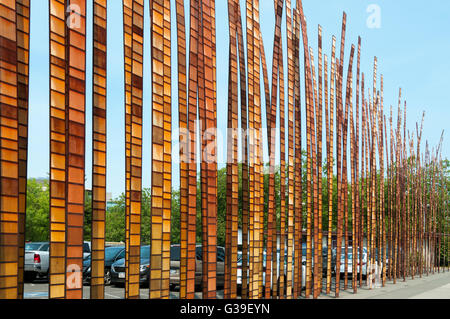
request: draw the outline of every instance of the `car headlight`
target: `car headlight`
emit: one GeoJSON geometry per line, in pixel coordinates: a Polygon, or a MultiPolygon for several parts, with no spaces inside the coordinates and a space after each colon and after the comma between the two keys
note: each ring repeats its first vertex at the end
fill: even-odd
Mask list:
{"type": "Polygon", "coordinates": [[[140,272],[144,272],[145,270],[149,268],[149,265],[141,265],[140,268],[140,272]]]}

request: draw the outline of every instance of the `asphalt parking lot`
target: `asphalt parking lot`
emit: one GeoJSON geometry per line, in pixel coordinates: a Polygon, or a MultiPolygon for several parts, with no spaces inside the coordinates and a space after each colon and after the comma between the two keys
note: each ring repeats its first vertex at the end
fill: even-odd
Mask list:
{"type": "MultiPolygon", "coordinates": [[[[48,299],[48,282],[46,278],[42,279],[38,279],[31,283],[26,283],[25,286],[25,294],[24,292],[25,299],[48,299]]],[[[117,287],[113,285],[105,286],[105,299],[124,299],[124,287],[117,287]]],[[[83,299],[90,299],[90,287],[87,285],[83,285],[83,299]]],[[[149,289],[141,287],[140,291],[140,295],[141,299],[145,299],[149,298],[149,289]]],[[[179,293],[176,289],[170,291],[170,299],[179,299],[179,293]]],[[[217,298],[222,300],[223,296],[223,289],[219,289],[217,292],[217,298]]],[[[202,299],[202,293],[198,290],[195,294],[195,299],[202,299]]],[[[332,278],[332,289],[334,289],[335,278],[332,278]]],[[[345,286],[344,285],[344,280],[342,280],[341,287],[345,286]]],[[[324,286],[327,284],[324,278],[324,286]]],[[[351,280],[349,280],[349,285],[351,285],[351,280]]]]}
{"type": "MultiPolygon", "coordinates": [[[[25,283],[24,288],[24,295],[25,299],[48,299],[48,280],[44,278],[45,279],[38,279],[31,283],[25,283]]],[[[124,287],[117,287],[113,285],[105,286],[105,299],[124,299],[124,287]]],[[[140,292],[140,299],[149,299],[149,289],[141,287],[140,292]]],[[[90,289],[89,285],[83,285],[83,299],[90,299],[90,289]]],[[[179,292],[175,290],[176,291],[170,291],[170,299],[179,299],[179,292]]],[[[223,298],[223,290],[217,290],[217,298],[223,298]]],[[[196,292],[195,297],[197,299],[202,299],[202,292],[196,292]]]]}
{"type": "MultiPolygon", "coordinates": [[[[358,293],[354,294],[351,287],[351,277],[348,281],[348,288],[344,290],[344,280],[341,281],[341,290],[340,299],[413,299],[417,298],[426,299],[450,299],[450,272],[447,271],[414,279],[409,278],[404,282],[400,278],[395,285],[391,281],[387,281],[385,287],[379,287],[371,289],[364,285],[358,289],[358,293]]],[[[31,283],[25,283],[25,290],[24,295],[25,299],[48,299],[48,281],[45,279],[39,279],[31,283]]],[[[124,299],[124,288],[111,285],[105,287],[105,299],[124,299]]],[[[141,288],[140,293],[141,299],[149,299],[149,288],[141,288]]],[[[83,298],[90,299],[90,286],[84,285],[83,298]]],[[[179,295],[178,291],[170,291],[170,299],[178,299],[179,295]]],[[[327,295],[323,293],[320,297],[326,299],[335,298],[332,291],[331,295],[327,295]]],[[[217,299],[223,299],[223,290],[217,290],[217,299]]],[[[202,293],[197,291],[194,298],[201,299],[202,293]]],[[[335,281],[334,276],[332,279],[332,290],[334,292],[335,281]]],[[[324,288],[326,284],[324,280],[324,288]]]]}

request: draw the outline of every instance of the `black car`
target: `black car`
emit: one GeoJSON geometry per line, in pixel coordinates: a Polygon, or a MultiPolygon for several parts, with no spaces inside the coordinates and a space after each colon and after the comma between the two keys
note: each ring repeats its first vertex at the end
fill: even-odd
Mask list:
{"type": "MultiPolygon", "coordinates": [[[[141,246],[140,251],[140,284],[149,283],[149,272],[150,250],[150,245],[141,246]]],[[[125,283],[125,258],[123,258],[115,261],[111,266],[111,284],[117,285],[125,283]]]]}
{"type": "MultiPolygon", "coordinates": [[[[326,274],[328,269],[328,249],[327,247],[323,247],[322,254],[322,270],[324,274],[326,274]]],[[[335,249],[331,249],[331,268],[333,276],[336,263],[336,251],[335,249]]]]}
{"type": "MultiPolygon", "coordinates": [[[[106,247],[105,250],[104,266],[105,268],[105,284],[107,285],[111,284],[111,265],[116,261],[125,257],[125,246],[112,246],[110,247],[106,247]]],[[[84,259],[83,264],[83,280],[85,283],[89,283],[91,279],[91,254],[84,259]]]]}

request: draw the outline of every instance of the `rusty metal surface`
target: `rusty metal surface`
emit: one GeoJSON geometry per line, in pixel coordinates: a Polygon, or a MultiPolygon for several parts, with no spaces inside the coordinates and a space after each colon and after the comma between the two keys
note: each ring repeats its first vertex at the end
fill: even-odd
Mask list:
{"type": "Polygon", "coordinates": [[[171,93],[170,24],[170,2],[166,0],[160,0],[151,2],[152,38],[152,64],[153,76],[152,91],[153,95],[152,104],[152,116],[153,120],[152,133],[152,190],[151,233],[150,276],[150,299],[157,298],[169,299],[170,246],[171,187],[171,93]]]}
{"type": "Polygon", "coordinates": [[[18,159],[19,151],[18,119],[19,115],[18,86],[18,60],[17,56],[18,48],[16,5],[14,1],[1,1],[0,6],[0,19],[2,27],[0,31],[0,84],[2,88],[0,94],[1,109],[0,110],[1,127],[0,148],[0,163],[1,167],[0,182],[0,248],[0,299],[18,299],[19,289],[18,291],[19,279],[18,271],[19,265],[19,165],[18,159]]]}
{"type": "Polygon", "coordinates": [[[49,298],[65,298],[66,238],[66,216],[65,212],[66,184],[66,150],[67,146],[66,129],[66,70],[67,66],[66,45],[65,39],[66,35],[64,8],[66,7],[66,1],[50,0],[50,58],[50,178],[49,182],[50,194],[50,250],[49,281],[49,298]]]}
{"type": "MultiPolygon", "coordinates": [[[[243,278],[243,285],[248,287],[242,291],[245,292],[245,297],[250,299],[254,297],[253,277],[254,267],[254,217],[254,200],[255,196],[254,191],[254,156],[253,137],[251,133],[254,128],[254,92],[255,88],[254,83],[254,60],[255,52],[254,48],[255,44],[254,37],[254,5],[253,1],[247,0],[246,3],[246,16],[247,62],[248,94],[248,125],[249,133],[248,152],[249,172],[248,181],[249,203],[248,216],[246,222],[248,229],[244,232],[249,235],[248,243],[248,286],[247,285],[247,270],[243,278]]],[[[243,250],[243,257],[247,255],[243,250]]]]}
{"type": "Polygon", "coordinates": [[[128,254],[128,267],[127,293],[127,298],[132,299],[139,299],[140,295],[140,256],[141,234],[142,166],[142,112],[143,104],[142,100],[143,96],[143,57],[144,35],[144,0],[133,0],[132,2],[131,56],[131,92],[130,103],[131,109],[130,114],[131,118],[130,155],[130,196],[129,223],[128,254]]]}
{"type": "Polygon", "coordinates": [[[293,27],[291,3],[291,0],[286,0],[286,20],[287,18],[286,28],[288,64],[288,85],[287,89],[288,97],[287,113],[288,121],[288,143],[287,184],[288,188],[287,193],[287,199],[288,203],[287,208],[287,244],[286,291],[286,298],[291,299],[293,296],[293,267],[294,231],[294,82],[295,78],[294,59],[293,27]]]}
{"type": "Polygon", "coordinates": [[[188,118],[187,83],[186,50],[186,33],[185,20],[184,1],[177,0],[176,5],[177,36],[178,84],[178,105],[179,117],[180,139],[180,253],[180,298],[186,298],[187,272],[187,245],[188,235],[187,231],[188,219],[189,195],[189,187],[188,183],[189,173],[188,167],[189,159],[189,146],[188,118]]]}
{"type": "MultiPolygon", "coordinates": [[[[242,199],[242,254],[241,297],[245,299],[248,295],[247,277],[248,247],[248,223],[249,201],[249,179],[248,156],[248,134],[242,134],[241,140],[242,146],[242,153],[243,157],[242,164],[242,186],[240,194],[242,199]]],[[[241,129],[246,132],[248,128],[248,105],[247,101],[248,83],[246,70],[245,51],[245,47],[242,22],[242,15],[240,10],[237,10],[237,31],[239,55],[241,99],[241,129]]]]}
{"type": "Polygon", "coordinates": [[[195,151],[197,147],[197,136],[196,132],[197,128],[197,86],[199,33],[198,35],[199,21],[198,0],[190,0],[190,22],[189,41],[190,45],[189,52],[189,73],[188,92],[189,96],[188,101],[188,128],[190,140],[189,147],[188,183],[189,193],[188,204],[189,202],[187,221],[187,237],[186,247],[187,265],[186,270],[181,269],[181,273],[186,272],[186,294],[180,292],[180,297],[183,298],[193,299],[195,290],[195,270],[196,264],[195,259],[196,253],[195,249],[196,239],[196,224],[197,204],[196,200],[197,188],[197,152],[195,151]]]}
{"type": "Polygon", "coordinates": [[[295,167],[294,170],[295,174],[294,181],[294,252],[294,279],[293,298],[296,299],[301,295],[302,289],[302,249],[303,225],[302,170],[302,153],[301,110],[300,87],[300,17],[298,8],[295,8],[293,16],[294,18],[293,26],[294,66],[294,127],[295,131],[294,138],[294,163],[295,167]]]}
{"type": "Polygon", "coordinates": [[[227,136],[227,178],[226,187],[227,191],[226,224],[225,260],[224,289],[224,299],[236,298],[237,294],[237,273],[238,227],[238,208],[239,210],[238,195],[239,176],[238,167],[238,137],[237,130],[239,126],[238,109],[238,71],[237,32],[237,12],[240,9],[238,1],[230,0],[228,4],[229,27],[230,37],[229,62],[229,80],[228,113],[228,128],[233,130],[227,136]]]}
{"type": "Polygon", "coordinates": [[[125,114],[124,122],[125,128],[125,245],[126,249],[125,256],[125,298],[128,298],[129,294],[129,268],[128,264],[129,260],[129,245],[130,239],[129,235],[130,231],[130,192],[131,164],[131,84],[132,53],[131,49],[132,43],[132,0],[123,0],[122,4],[123,10],[123,32],[124,54],[124,84],[125,106],[124,104],[125,114]]]}
{"type": "MultiPolygon", "coordinates": [[[[228,92],[228,129],[242,129],[245,134],[228,135],[226,188],[224,298],[300,298],[305,284],[305,298],[318,298],[323,294],[339,297],[340,289],[349,289],[348,274],[351,262],[351,290],[355,293],[362,287],[374,288],[377,281],[383,286],[389,281],[395,283],[448,270],[449,256],[441,251],[448,240],[448,198],[442,154],[442,139],[434,149],[427,140],[421,152],[423,121],[414,133],[406,132],[407,107],[400,88],[396,124],[391,111],[388,121],[384,109],[384,78],[378,72],[378,59],[374,58],[372,87],[368,86],[361,68],[361,37],[351,48],[349,56],[345,57],[346,26],[347,16],[343,13],[339,57],[336,52],[336,38],[332,36],[330,56],[323,49],[323,29],[319,26],[317,51],[309,46],[306,20],[301,1],[273,0],[275,18],[271,82],[269,77],[260,18],[260,1],[245,0],[245,42],[240,0],[228,0],[229,55],[228,92]],[[306,172],[302,167],[302,121],[306,124],[306,172]],[[263,130],[268,136],[269,166],[267,171],[263,157],[263,130]],[[241,297],[237,286],[239,252],[242,256],[241,297]],[[334,290],[332,284],[332,253],[336,255],[336,276],[334,290]],[[238,246],[239,223],[242,227],[242,252],[238,246]],[[367,248],[367,265],[363,261],[363,248],[367,248]],[[361,267],[369,274],[364,284],[361,267]],[[353,62],[357,59],[355,88],[353,62]],[[321,154],[325,134],[326,154],[321,154]],[[326,156],[326,175],[321,166],[326,156]],[[301,44],[305,61],[300,63],[301,44]],[[300,90],[302,71],[304,94],[300,90]],[[306,282],[302,282],[304,262],[306,282]],[[305,101],[303,120],[301,101],[305,101]],[[344,67],[347,72],[344,92],[344,67]],[[278,155],[280,168],[275,168],[278,155]],[[303,256],[304,239],[307,253],[303,256]]],[[[169,298],[172,210],[172,152],[180,152],[180,299],[194,299],[196,280],[201,279],[203,299],[215,298],[220,269],[217,262],[218,214],[217,118],[216,39],[215,0],[176,0],[178,101],[172,100],[171,48],[175,41],[171,36],[170,0],[150,1],[152,118],[151,209],[150,225],[141,224],[142,181],[144,44],[144,0],[123,0],[124,41],[125,145],[125,298],[139,298],[141,227],[150,227],[150,298],[169,298]],[[172,150],[172,104],[177,104],[181,142],[178,149],[172,150]],[[201,240],[202,263],[196,256],[197,238],[201,240]],[[197,146],[208,152],[197,153],[197,146]]],[[[104,265],[106,197],[106,91],[107,87],[106,0],[94,0],[92,70],[86,69],[86,0],[49,0],[50,94],[49,224],[50,246],[49,298],[82,299],[81,273],[83,252],[85,195],[85,100],[92,98],[92,165],[92,261],[91,298],[104,299],[104,265]],[[93,73],[92,97],[85,94],[86,71],[93,73]]],[[[30,0],[0,0],[0,7],[1,156],[0,197],[0,298],[23,298],[28,132],[28,74],[30,23],[30,0]]]]}
{"type": "Polygon", "coordinates": [[[216,109],[216,98],[215,94],[216,82],[214,69],[215,65],[214,55],[215,49],[215,35],[214,31],[215,17],[212,12],[215,5],[215,1],[200,1],[201,15],[202,24],[199,28],[200,41],[199,50],[199,67],[198,71],[199,79],[199,117],[202,124],[200,133],[203,151],[207,145],[212,146],[208,155],[202,152],[201,163],[201,175],[202,215],[202,266],[203,298],[206,299],[216,298],[216,287],[217,221],[217,162],[216,135],[211,132],[217,128],[216,109]]]}
{"type": "Polygon", "coordinates": [[[327,250],[327,270],[326,289],[326,293],[330,295],[331,289],[331,283],[332,271],[331,267],[332,251],[332,237],[333,215],[335,215],[333,211],[333,155],[334,151],[333,147],[334,143],[334,128],[335,106],[334,100],[335,98],[336,73],[335,50],[336,39],[333,35],[332,41],[331,66],[330,80],[329,81],[330,91],[329,102],[328,99],[327,58],[325,54],[325,87],[326,109],[325,115],[326,117],[326,129],[327,133],[326,137],[327,143],[327,179],[328,203],[328,227],[327,250]]]}
{"type": "Polygon", "coordinates": [[[23,298],[23,286],[24,280],[23,276],[25,247],[26,204],[27,188],[28,136],[29,84],[29,55],[30,33],[30,0],[16,0],[17,40],[17,74],[18,122],[18,132],[19,152],[18,156],[19,166],[19,245],[18,290],[18,298],[23,298]]]}
{"type": "Polygon", "coordinates": [[[82,280],[83,258],[83,232],[84,218],[85,182],[85,102],[86,38],[86,1],[68,0],[68,14],[77,14],[77,24],[73,25],[66,23],[67,28],[66,41],[67,62],[66,75],[66,157],[66,248],[66,299],[82,299],[82,285],[78,284],[82,280]],[[78,6],[80,12],[76,12],[72,6],[78,6]]]}
{"type": "Polygon", "coordinates": [[[93,137],[92,146],[93,150],[92,159],[92,204],[91,275],[91,288],[90,295],[91,299],[104,299],[105,265],[105,248],[106,194],[106,188],[107,182],[106,178],[107,138],[107,119],[106,115],[107,95],[107,25],[107,2],[103,0],[94,0],[93,41],[93,111],[92,115],[93,119],[92,124],[93,137]]]}

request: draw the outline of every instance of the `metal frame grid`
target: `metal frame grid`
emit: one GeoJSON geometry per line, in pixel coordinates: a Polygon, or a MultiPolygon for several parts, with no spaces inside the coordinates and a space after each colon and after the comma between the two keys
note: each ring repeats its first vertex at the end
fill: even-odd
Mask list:
{"type": "Polygon", "coordinates": [[[128,298],[129,292],[129,269],[128,265],[129,259],[129,243],[130,239],[129,235],[130,231],[130,196],[131,160],[131,82],[132,60],[132,17],[133,5],[132,0],[123,0],[122,4],[123,8],[123,31],[124,53],[124,80],[125,108],[125,119],[124,123],[125,127],[125,248],[125,298],[128,298]]]}
{"type": "Polygon", "coordinates": [[[49,4],[50,24],[50,186],[50,254],[49,277],[49,298],[65,298],[66,272],[66,204],[65,200],[66,196],[66,150],[67,146],[66,127],[66,70],[67,66],[65,14],[66,6],[66,1],[54,0],[50,0],[49,4]]]}
{"type": "Polygon", "coordinates": [[[16,7],[16,3],[12,1],[1,1],[0,6],[0,20],[2,27],[0,33],[0,81],[1,85],[0,98],[1,107],[0,114],[1,122],[0,127],[1,131],[0,146],[0,163],[1,167],[0,178],[0,247],[0,299],[14,299],[18,297],[19,273],[18,275],[19,261],[19,164],[19,127],[18,118],[19,114],[18,91],[18,47],[16,7]]]}
{"type": "Polygon", "coordinates": [[[93,37],[93,99],[92,128],[93,132],[92,139],[93,154],[92,163],[92,238],[91,243],[92,247],[91,260],[91,288],[90,293],[91,299],[104,299],[105,264],[104,260],[105,238],[106,196],[106,177],[107,135],[107,94],[107,26],[107,0],[94,0],[93,37]]]}
{"type": "Polygon", "coordinates": [[[30,0],[16,0],[17,39],[17,66],[18,78],[17,76],[18,120],[19,152],[18,158],[19,162],[19,247],[18,290],[18,297],[23,299],[24,278],[23,278],[25,246],[25,229],[26,211],[27,177],[28,141],[28,125],[29,67],[30,19],[30,0]]]}
{"type": "Polygon", "coordinates": [[[144,35],[144,0],[133,0],[132,5],[131,59],[131,94],[130,101],[131,109],[130,164],[130,199],[129,222],[129,241],[127,247],[129,249],[128,258],[128,276],[127,285],[128,293],[126,297],[130,299],[138,299],[140,295],[140,255],[141,231],[142,169],[142,133],[143,79],[143,57],[144,35]]]}
{"type": "Polygon", "coordinates": [[[152,131],[152,201],[151,224],[151,246],[150,269],[150,298],[169,298],[170,247],[171,187],[171,113],[170,34],[170,0],[160,0],[151,2],[152,38],[152,69],[153,73],[152,90],[153,94],[152,113],[153,122],[152,131]]]}
{"type": "MultiPolygon", "coordinates": [[[[308,45],[306,22],[301,0],[292,9],[290,0],[286,0],[287,98],[285,92],[281,30],[284,0],[274,0],[275,16],[272,80],[269,84],[259,17],[259,1],[246,1],[246,46],[243,41],[240,0],[228,0],[230,41],[228,127],[242,130],[242,173],[238,164],[238,136],[228,136],[225,284],[225,298],[237,298],[238,200],[242,196],[242,298],[298,298],[302,293],[303,202],[301,132],[300,61],[300,30],[303,40],[307,146],[306,199],[306,297],[318,298],[321,293],[332,294],[331,271],[333,224],[337,220],[337,256],[344,252],[344,290],[348,288],[349,246],[359,250],[359,266],[352,262],[352,291],[363,286],[361,266],[368,272],[366,284],[371,290],[374,283],[374,267],[383,267],[377,278],[383,283],[442,271],[441,261],[448,263],[448,255],[441,256],[441,243],[450,237],[442,222],[448,214],[446,187],[438,194],[436,189],[444,174],[441,159],[442,138],[437,147],[431,149],[427,140],[424,154],[420,153],[423,123],[416,127],[416,154],[414,134],[406,136],[406,100],[402,110],[402,96],[399,90],[397,125],[395,129],[391,108],[389,133],[384,112],[384,82],[381,74],[378,89],[377,58],[373,61],[373,86],[366,96],[364,73],[360,71],[361,41],[358,37],[356,77],[356,113],[353,98],[353,63],[356,47],[351,45],[344,98],[344,60],[346,16],[344,11],[341,32],[340,57],[336,59],[336,37],[332,38],[331,61],[322,51],[322,30],[319,26],[317,75],[315,70],[314,51],[308,45]],[[322,195],[322,108],[325,107],[327,165],[328,219],[326,288],[322,279],[323,200],[322,195]],[[262,93],[265,99],[270,160],[267,203],[264,200],[264,164],[262,160],[262,93]],[[277,111],[280,115],[280,202],[275,201],[275,156],[277,111]],[[333,149],[337,150],[337,213],[333,208],[333,149]],[[282,257],[287,247],[286,272],[284,258],[277,258],[277,237],[282,257]],[[364,265],[362,247],[367,244],[368,263],[364,265]],[[267,268],[263,269],[263,248],[267,250],[267,268]],[[377,175],[378,167],[383,174],[381,181],[377,175]],[[239,195],[239,174],[243,179],[239,195]],[[376,259],[377,252],[383,251],[383,257],[376,259]],[[350,182],[346,162],[350,162],[350,182]],[[263,291],[263,272],[267,284],[263,291]],[[278,226],[277,207],[281,212],[278,226]],[[264,80],[264,93],[259,89],[264,80]]],[[[180,223],[181,233],[180,298],[194,298],[196,275],[202,272],[203,298],[215,298],[217,275],[217,172],[215,128],[217,124],[215,22],[215,2],[211,0],[190,0],[189,58],[187,57],[184,1],[176,0],[178,55],[179,124],[182,140],[180,144],[180,223]],[[197,145],[211,152],[200,154],[201,229],[203,262],[200,271],[196,253],[197,225],[197,145]]],[[[49,219],[50,243],[49,298],[82,298],[81,272],[83,252],[85,141],[86,0],[49,0],[50,34],[50,214],[49,219]]],[[[4,1],[0,1],[0,54],[1,152],[0,201],[0,298],[23,298],[23,290],[28,132],[28,81],[30,0],[4,1]]],[[[171,225],[171,29],[170,0],[154,0],[150,8],[152,43],[152,188],[150,298],[169,298],[171,225]]],[[[144,0],[123,0],[124,34],[126,227],[125,298],[139,298],[141,219],[144,0]]],[[[104,268],[106,183],[106,0],[95,0],[93,26],[93,197],[91,298],[104,298],[104,268]]],[[[334,295],[339,297],[341,277],[337,271],[334,295]]],[[[341,258],[336,258],[336,268],[341,269],[341,258]]]]}
{"type": "Polygon", "coordinates": [[[81,299],[83,290],[82,283],[83,253],[84,198],[85,194],[85,187],[84,183],[85,175],[85,90],[86,48],[86,0],[69,0],[66,13],[70,15],[66,24],[66,52],[67,56],[66,75],[66,192],[66,273],[66,299],[81,299]]]}

